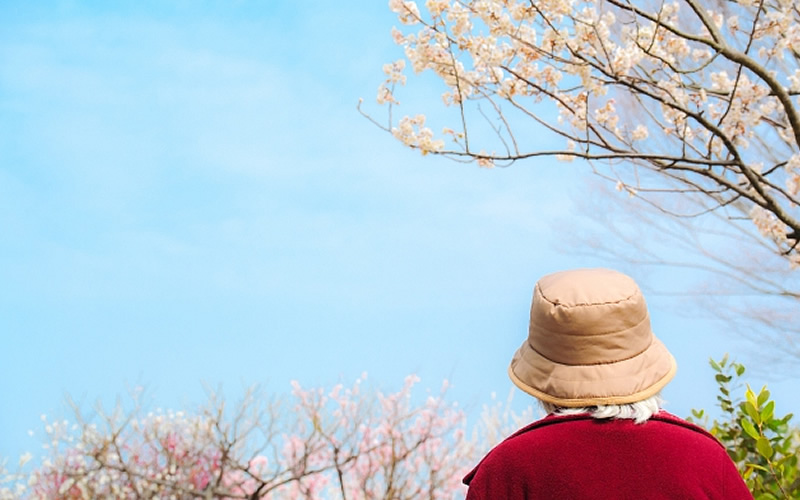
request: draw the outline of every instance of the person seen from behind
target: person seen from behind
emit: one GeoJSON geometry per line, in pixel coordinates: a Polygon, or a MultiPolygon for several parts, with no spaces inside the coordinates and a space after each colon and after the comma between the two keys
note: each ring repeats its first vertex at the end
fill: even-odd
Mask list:
{"type": "Polygon", "coordinates": [[[463,480],[468,487],[467,500],[604,499],[709,499],[732,500],[753,498],[723,446],[709,432],[662,410],[660,392],[676,373],[676,361],[652,331],[645,301],[636,283],[624,274],[608,269],[579,269],[551,274],[541,278],[534,288],[528,337],[514,355],[507,372],[516,386],[540,401],[548,416],[525,427],[491,450],[463,480]]]}

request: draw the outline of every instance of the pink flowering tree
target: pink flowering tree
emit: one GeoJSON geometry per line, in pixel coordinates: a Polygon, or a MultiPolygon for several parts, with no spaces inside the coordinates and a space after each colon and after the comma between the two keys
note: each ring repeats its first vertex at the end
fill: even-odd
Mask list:
{"type": "Polygon", "coordinates": [[[167,411],[144,412],[138,404],[118,405],[110,413],[100,409],[90,418],[76,407],[75,422],[43,420],[46,454],[38,459],[26,453],[14,468],[0,460],[0,499],[193,498],[254,499],[334,498],[349,499],[451,499],[464,494],[461,478],[483,453],[532,415],[515,416],[497,405],[484,408],[483,423],[467,436],[465,416],[456,404],[444,400],[445,384],[440,393],[412,399],[412,389],[419,380],[411,375],[398,392],[387,394],[362,389],[364,376],[349,387],[338,385],[329,390],[305,389],[294,382],[291,401],[280,403],[250,393],[232,409],[214,395],[195,414],[167,411]],[[505,424],[497,420],[503,414],[505,424]]]}
{"type": "Polygon", "coordinates": [[[397,14],[400,26],[391,32],[395,42],[404,49],[405,58],[385,66],[386,80],[379,88],[378,102],[389,107],[388,121],[371,119],[411,148],[489,167],[543,156],[587,160],[598,174],[612,181],[619,190],[657,205],[660,210],[686,217],[715,211],[740,224],[749,224],[792,266],[800,265],[800,197],[800,116],[797,107],[800,90],[800,5],[794,0],[666,1],[596,0],[427,0],[422,8],[414,1],[390,0],[390,8],[397,14]],[[425,114],[398,114],[407,63],[415,74],[432,73],[442,87],[442,104],[447,123],[436,133],[425,114]],[[681,202],[689,196],[695,201],[688,205],[681,202]]]}

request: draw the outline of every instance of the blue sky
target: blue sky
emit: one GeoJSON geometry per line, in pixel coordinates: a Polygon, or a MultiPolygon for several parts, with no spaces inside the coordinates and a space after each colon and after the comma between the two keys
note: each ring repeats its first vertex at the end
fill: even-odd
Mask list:
{"type": "MultiPolygon", "coordinates": [[[[244,387],[260,382],[268,391],[285,393],[292,378],[306,385],[332,385],[367,372],[376,387],[395,388],[409,372],[421,375],[424,386],[436,388],[445,377],[453,382],[452,398],[473,409],[511,388],[504,372],[510,356],[524,338],[531,290],[540,275],[561,269],[610,263],[559,251],[571,243],[570,223],[591,224],[577,214],[575,200],[592,187],[588,168],[542,160],[490,171],[410,152],[355,112],[359,96],[372,111],[383,63],[401,56],[388,34],[395,21],[384,2],[113,2],[9,2],[0,4],[0,339],[0,455],[12,456],[37,446],[26,430],[37,428],[40,414],[66,414],[65,393],[85,403],[110,400],[135,384],[148,387],[157,405],[188,408],[203,400],[203,384],[222,385],[232,398],[244,387]]],[[[690,407],[713,405],[713,380],[705,360],[728,350],[744,358],[744,347],[699,320],[675,314],[675,298],[649,297],[655,330],[679,359],[679,374],[666,393],[675,414],[686,415],[690,407]]],[[[788,381],[774,383],[780,412],[800,409],[788,381]]],[[[417,84],[405,96],[409,109],[435,95],[440,89],[417,84]]]]}

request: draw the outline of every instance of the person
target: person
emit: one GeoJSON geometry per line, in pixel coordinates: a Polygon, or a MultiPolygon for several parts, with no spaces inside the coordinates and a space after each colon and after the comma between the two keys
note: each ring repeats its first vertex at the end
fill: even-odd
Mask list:
{"type": "Polygon", "coordinates": [[[594,499],[749,499],[753,498],[721,443],[705,430],[662,410],[661,390],[676,374],[676,361],[651,329],[648,310],[640,289],[630,277],[609,269],[580,269],[546,275],[536,284],[532,301],[528,338],[514,354],[507,373],[516,386],[540,401],[548,416],[523,428],[492,449],[462,481],[468,486],[467,500],[594,499]]]}

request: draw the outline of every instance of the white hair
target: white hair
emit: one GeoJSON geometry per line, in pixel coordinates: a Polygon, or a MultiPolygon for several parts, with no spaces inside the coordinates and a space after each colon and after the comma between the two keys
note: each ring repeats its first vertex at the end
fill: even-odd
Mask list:
{"type": "Polygon", "coordinates": [[[663,400],[659,393],[644,400],[628,404],[614,405],[603,405],[575,408],[562,407],[542,401],[540,403],[545,412],[549,415],[572,415],[588,413],[593,417],[599,419],[633,419],[637,425],[646,421],[655,414],[659,412],[663,404],[663,400]]]}

